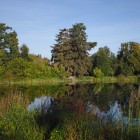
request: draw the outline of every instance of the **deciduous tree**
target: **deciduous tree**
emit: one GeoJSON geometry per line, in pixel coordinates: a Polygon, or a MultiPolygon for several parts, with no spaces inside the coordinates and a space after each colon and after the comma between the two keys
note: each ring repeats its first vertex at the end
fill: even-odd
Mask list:
{"type": "Polygon", "coordinates": [[[119,51],[118,52],[117,58],[118,60],[118,64],[119,64],[117,73],[119,74],[130,75],[136,74],[140,74],[140,44],[136,42],[128,42],[126,43],[122,43],[119,51]]]}
{"type": "Polygon", "coordinates": [[[25,44],[23,44],[20,48],[21,53],[21,57],[24,59],[29,60],[29,49],[27,45],[25,44]]]}
{"type": "Polygon", "coordinates": [[[91,58],[92,58],[93,68],[93,69],[97,68],[101,70],[104,74],[106,76],[110,76],[114,74],[115,72],[116,65],[115,67],[116,63],[117,65],[117,60],[115,63],[115,56],[106,45],[105,47],[98,48],[100,49],[96,52],[98,53],[93,54],[91,58]]]}

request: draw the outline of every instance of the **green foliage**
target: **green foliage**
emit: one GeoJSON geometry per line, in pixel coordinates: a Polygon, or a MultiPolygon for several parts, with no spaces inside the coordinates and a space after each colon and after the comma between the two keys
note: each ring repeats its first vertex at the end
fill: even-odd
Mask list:
{"type": "Polygon", "coordinates": [[[17,34],[14,30],[14,32],[9,33],[9,52],[10,50],[9,55],[11,58],[12,59],[19,57],[19,50],[18,43],[17,34]]]}
{"type": "Polygon", "coordinates": [[[12,28],[8,26],[7,27],[4,23],[0,23],[0,74],[2,78],[3,76],[3,75],[5,72],[8,73],[10,72],[6,72],[7,69],[6,68],[8,64],[11,60],[19,57],[19,49],[18,44],[17,33],[14,31],[12,31],[12,28]]]}
{"type": "Polygon", "coordinates": [[[85,25],[82,23],[77,23],[72,26],[72,28],[68,29],[62,29],[56,37],[57,38],[56,40],[57,44],[54,45],[52,51],[52,62],[57,65],[59,66],[63,66],[64,67],[67,74],[67,76],[81,76],[86,75],[88,74],[88,70],[90,66],[90,61],[87,50],[88,51],[96,45],[96,43],[87,42],[87,36],[85,31],[86,29],[85,25]]]}
{"type": "Polygon", "coordinates": [[[140,44],[135,42],[130,42],[126,43],[122,43],[120,49],[120,51],[118,51],[118,55],[117,55],[119,67],[118,68],[117,74],[123,74],[127,76],[128,75],[140,74],[140,44]]]}
{"type": "Polygon", "coordinates": [[[29,55],[28,57],[29,53],[29,47],[28,49],[27,45],[23,44],[20,48],[21,54],[20,54],[23,59],[29,60],[29,55]]]}
{"type": "Polygon", "coordinates": [[[56,37],[56,44],[52,48],[52,56],[51,63],[47,58],[43,58],[39,55],[29,54],[29,49],[27,45],[23,44],[19,50],[17,33],[10,27],[3,23],[0,23],[0,79],[2,80],[6,79],[10,80],[21,79],[45,79],[54,78],[63,79],[66,77],[74,76],[78,77],[85,76],[93,76],[93,73],[97,77],[123,75],[127,76],[134,75],[140,75],[140,43],[134,42],[122,43],[119,51],[118,52],[117,57],[112,53],[108,47],[98,48],[100,49],[89,58],[89,51],[98,44],[95,42],[87,42],[87,38],[86,29],[85,25],[82,23],[78,23],[74,24],[71,28],[67,29],[65,28],[60,30],[60,31],[56,37]],[[95,73],[94,71],[95,68],[95,73]]]}
{"type": "Polygon", "coordinates": [[[9,31],[11,34],[10,30],[11,32],[12,28],[8,26],[7,27],[4,23],[0,23],[0,49],[4,50],[5,52],[7,48],[8,50],[9,48],[9,39],[8,41],[9,37],[9,31]]]}
{"type": "Polygon", "coordinates": [[[104,77],[104,73],[100,70],[102,69],[96,68],[93,70],[94,75],[98,78],[100,78],[104,77]]]}
{"type": "Polygon", "coordinates": [[[110,50],[108,47],[104,47],[102,48],[98,48],[100,49],[96,52],[98,53],[93,54],[91,58],[92,60],[93,65],[93,69],[97,67],[97,68],[101,69],[101,70],[104,74],[106,76],[111,76],[115,74],[116,69],[117,65],[117,61],[115,56],[110,50]]]}
{"type": "MultiPolygon", "coordinates": [[[[9,99],[11,103],[5,106],[11,105],[9,107],[5,107],[8,109],[6,111],[1,114],[0,112],[0,139],[5,140],[39,140],[43,139],[43,136],[44,134],[43,130],[38,128],[36,121],[34,115],[35,117],[35,112],[28,112],[26,105],[23,101],[19,95],[15,95],[19,97],[15,100],[9,99]]],[[[3,105],[2,107],[4,107],[3,105]]]]}
{"type": "Polygon", "coordinates": [[[49,59],[44,58],[44,60],[41,56],[37,55],[39,56],[35,55],[31,55],[30,53],[29,58],[31,61],[30,63],[29,61],[30,65],[30,66],[28,70],[30,73],[30,78],[45,78],[46,77],[46,73],[49,61],[47,60],[49,59]]]}
{"type": "Polygon", "coordinates": [[[27,61],[21,58],[16,58],[14,59],[8,63],[7,69],[10,70],[11,70],[11,71],[15,77],[20,78],[26,78],[28,76],[26,70],[29,66],[27,61]]]}
{"type": "Polygon", "coordinates": [[[2,58],[4,54],[3,53],[2,49],[0,49],[0,75],[1,77],[4,71],[4,68],[2,58]]]}
{"type": "Polygon", "coordinates": [[[14,31],[12,31],[12,28],[8,26],[4,25],[6,24],[0,23],[0,50],[2,50],[5,54],[2,59],[4,62],[5,63],[7,63],[7,61],[11,61],[9,60],[15,58],[19,56],[19,49],[18,44],[17,33],[14,31]]]}
{"type": "Polygon", "coordinates": [[[28,70],[30,70],[34,73],[31,75],[33,75],[35,79],[36,77],[44,79],[45,78],[61,78],[59,79],[65,78],[66,72],[65,74],[65,70],[63,66],[51,65],[49,65],[49,60],[38,55],[39,56],[34,55],[30,55],[30,59],[33,61],[29,63],[31,64],[30,67],[32,64],[32,68],[28,70]]]}
{"type": "Polygon", "coordinates": [[[54,77],[62,79],[65,78],[66,75],[65,70],[63,66],[58,67],[57,65],[53,65],[53,66],[48,68],[48,75],[46,76],[50,77],[54,77]]]}

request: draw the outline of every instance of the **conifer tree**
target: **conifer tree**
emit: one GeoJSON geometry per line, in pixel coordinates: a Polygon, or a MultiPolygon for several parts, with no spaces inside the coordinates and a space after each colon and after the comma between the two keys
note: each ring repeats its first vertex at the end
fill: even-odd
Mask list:
{"type": "Polygon", "coordinates": [[[87,42],[87,36],[85,31],[86,29],[85,25],[82,23],[77,23],[72,26],[72,28],[68,29],[62,29],[56,37],[56,43],[53,47],[52,45],[52,62],[56,65],[60,66],[61,65],[65,68],[65,72],[66,70],[68,76],[79,76],[86,75],[88,71],[90,64],[90,60],[88,55],[88,51],[96,45],[96,43],[87,42]]]}
{"type": "Polygon", "coordinates": [[[17,34],[14,30],[14,32],[11,32],[9,35],[9,45],[10,43],[9,48],[10,52],[9,52],[11,56],[12,59],[15,58],[19,57],[19,48],[18,43],[17,34]]]}
{"type": "Polygon", "coordinates": [[[11,27],[7,26],[3,23],[0,23],[0,49],[4,51],[7,51],[5,50],[9,48],[9,40],[8,42],[9,38],[9,32],[13,29],[11,27]]]}
{"type": "Polygon", "coordinates": [[[18,44],[17,33],[14,31],[12,31],[12,28],[8,26],[7,27],[4,23],[0,23],[0,49],[4,54],[2,58],[1,58],[4,63],[5,64],[10,61],[10,60],[19,56],[19,49],[18,44]]]}

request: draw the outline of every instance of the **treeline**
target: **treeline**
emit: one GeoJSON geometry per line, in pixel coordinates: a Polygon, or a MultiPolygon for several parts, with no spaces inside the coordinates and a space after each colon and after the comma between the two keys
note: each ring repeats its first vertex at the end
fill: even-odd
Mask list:
{"type": "Polygon", "coordinates": [[[99,48],[98,52],[92,55],[91,58],[93,66],[93,72],[95,75],[102,76],[116,76],[121,75],[128,76],[139,75],[140,73],[140,44],[135,42],[128,42],[126,43],[122,43],[120,48],[116,55],[110,51],[111,50],[107,47],[105,47],[99,48]]]}
{"type": "Polygon", "coordinates": [[[3,23],[0,23],[0,79],[23,79],[30,78],[28,79],[43,78],[53,78],[51,77],[62,78],[72,76],[77,76],[75,77],[84,76],[97,76],[95,77],[112,76],[123,75],[127,76],[132,75],[136,75],[140,74],[140,44],[135,42],[122,43],[117,55],[111,52],[107,46],[99,48],[97,52],[91,55],[89,55],[90,50],[95,48],[97,44],[96,42],[87,42],[87,37],[85,24],[81,23],[74,24],[71,28],[67,29],[65,28],[60,30],[60,31],[56,36],[56,43],[52,48],[52,56],[51,60],[46,58],[42,58],[41,55],[30,54],[28,46],[24,44],[19,47],[18,41],[17,34],[12,28],[3,23]]]}
{"type": "Polygon", "coordinates": [[[46,58],[42,58],[41,55],[37,55],[31,54],[30,55],[28,46],[24,44],[20,47],[19,46],[18,42],[17,33],[16,32],[12,30],[12,28],[2,23],[0,23],[0,79],[10,79],[8,80],[17,79],[24,79],[28,78],[33,79],[37,78],[54,77],[62,78],[65,72],[62,68],[60,71],[60,67],[50,66],[50,61],[46,58]]]}
{"type": "Polygon", "coordinates": [[[127,76],[132,75],[136,75],[140,74],[140,44],[135,42],[132,42],[122,43],[117,54],[118,55],[116,55],[110,51],[110,50],[107,46],[99,48],[97,52],[91,55],[89,55],[89,51],[97,45],[97,43],[95,42],[87,42],[86,28],[84,24],[82,23],[76,23],[78,24],[74,24],[71,28],[67,29],[65,28],[60,30],[60,31],[56,37],[56,43],[52,48],[52,60],[53,64],[58,66],[63,66],[66,72],[67,76],[94,76],[98,77],[109,76],[113,76],[122,75],[127,76]]]}

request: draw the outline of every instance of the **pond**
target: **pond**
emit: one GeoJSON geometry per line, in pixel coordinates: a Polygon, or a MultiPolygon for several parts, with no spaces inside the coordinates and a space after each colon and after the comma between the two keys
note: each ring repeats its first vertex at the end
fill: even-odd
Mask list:
{"type": "Polygon", "coordinates": [[[1,86],[0,89],[0,99],[10,96],[14,96],[18,94],[22,95],[23,99],[28,98],[27,110],[30,112],[34,111],[41,112],[38,119],[42,121],[37,121],[39,127],[43,128],[45,124],[47,126],[45,134],[44,139],[74,139],[72,140],[81,139],[120,139],[121,136],[123,140],[124,139],[140,139],[140,84],[125,84],[121,85],[117,84],[106,84],[100,83],[98,84],[80,84],[72,85],[68,84],[46,85],[26,85],[1,86]]]}

